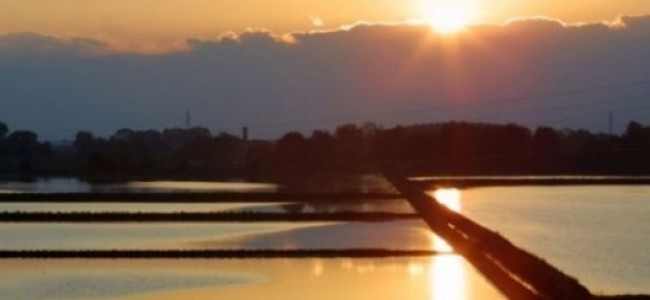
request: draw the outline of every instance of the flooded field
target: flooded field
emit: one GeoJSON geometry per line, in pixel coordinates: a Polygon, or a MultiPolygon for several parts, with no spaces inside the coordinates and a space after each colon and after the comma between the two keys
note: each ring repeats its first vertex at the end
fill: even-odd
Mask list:
{"type": "MultiPolygon", "coordinates": [[[[0,294],[15,299],[203,299],[208,297],[247,299],[273,298],[296,299],[502,299],[500,293],[460,256],[456,255],[419,220],[374,223],[321,222],[213,223],[104,223],[82,224],[56,223],[0,223],[0,250],[199,250],[222,249],[360,249],[437,250],[440,254],[429,257],[342,259],[216,259],[92,260],[70,259],[60,260],[0,259],[0,294]]],[[[650,186],[520,187],[479,188],[437,193],[439,198],[459,198],[447,204],[478,222],[502,234],[518,245],[542,257],[568,274],[576,277],[596,293],[650,293],[646,284],[650,274],[645,265],[649,240],[650,186]]],[[[117,203],[0,203],[0,211],[47,212],[195,212],[252,211],[281,213],[296,210],[295,204],[281,203],[151,204],[117,203]]],[[[302,212],[360,211],[413,212],[405,201],[392,200],[373,203],[337,204],[307,204],[299,206],[302,212]]],[[[62,188],[66,191],[84,191],[83,183],[63,181],[67,186],[57,188],[55,180],[44,185],[21,186],[3,185],[5,190],[46,192],[62,188]]],[[[193,183],[186,187],[193,191],[203,191],[207,185],[193,183]]]]}
{"type": "Polygon", "coordinates": [[[544,258],[555,266],[578,279],[595,293],[650,293],[650,270],[647,266],[650,259],[650,217],[650,186],[573,186],[551,187],[502,187],[470,189],[462,191],[463,213],[472,219],[502,234],[515,244],[544,258]]]}
{"type": "Polygon", "coordinates": [[[358,259],[221,260],[156,260],[152,261],[72,260],[8,260],[0,261],[0,292],[10,299],[119,299],[123,300],[184,299],[383,299],[437,299],[441,300],[468,299],[503,299],[496,290],[457,255],[438,255],[430,258],[358,259]]]}

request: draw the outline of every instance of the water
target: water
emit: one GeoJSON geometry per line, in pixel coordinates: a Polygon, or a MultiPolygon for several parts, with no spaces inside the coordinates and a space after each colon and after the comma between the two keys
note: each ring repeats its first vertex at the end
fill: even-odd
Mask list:
{"type": "Polygon", "coordinates": [[[230,260],[131,260],[127,261],[99,260],[0,260],[0,292],[3,298],[18,300],[43,299],[51,300],[106,299],[133,300],[211,299],[312,299],[316,300],[347,299],[389,300],[400,299],[425,299],[450,300],[473,299],[503,299],[496,290],[459,257],[454,255],[440,255],[429,258],[357,259],[230,260]]]}
{"type": "Polygon", "coordinates": [[[222,182],[206,181],[139,181],[108,183],[91,183],[74,178],[40,178],[36,180],[27,182],[19,181],[0,181],[0,193],[32,193],[36,192],[45,193],[75,193],[94,192],[98,193],[125,192],[274,192],[278,191],[306,193],[313,192],[359,192],[363,193],[376,192],[395,192],[391,184],[380,175],[375,174],[361,175],[340,175],[307,176],[303,175],[297,176],[281,176],[277,178],[278,183],[257,183],[247,182],[237,179],[222,182]]]}
{"type": "Polygon", "coordinates": [[[503,187],[468,189],[462,192],[464,214],[476,221],[502,234],[514,243],[545,259],[553,265],[573,276],[595,293],[615,294],[619,293],[643,293],[650,294],[650,269],[647,264],[650,260],[650,193],[650,186],[559,186],[557,187],[503,187]]]}
{"type": "Polygon", "coordinates": [[[199,249],[218,248],[223,245],[236,245],[234,241],[252,236],[307,228],[322,225],[317,223],[260,223],[246,224],[240,223],[206,224],[181,223],[143,224],[132,223],[122,224],[48,224],[42,223],[20,224],[2,223],[0,227],[0,250],[37,250],[41,249],[62,250],[98,250],[121,249],[125,250],[144,249],[199,249]]]}
{"type": "MultiPolygon", "coordinates": [[[[489,299],[502,299],[499,293],[459,255],[442,254],[430,257],[379,259],[304,259],[280,260],[0,260],[0,295],[9,299],[121,299],[128,300],[177,299],[435,299],[443,300],[489,299]]],[[[432,249],[434,237],[420,220],[380,223],[274,223],[194,224],[190,223],[164,224],[0,224],[0,249],[243,249],[377,248],[404,249],[432,249]]]]}
{"type": "MultiPolygon", "coordinates": [[[[499,293],[461,257],[453,254],[444,254],[430,257],[379,259],[212,260],[0,260],[0,299],[139,299],[319,299],[502,299],[499,293]]],[[[415,220],[383,223],[130,223],[120,224],[0,223],[0,250],[28,250],[183,249],[347,249],[351,248],[432,249],[434,237],[422,221],[415,220]]],[[[54,211],[59,212],[82,211],[155,211],[159,212],[251,210],[264,211],[284,211],[286,203],[155,204],[107,203],[77,204],[29,203],[0,203],[0,211],[54,211]]],[[[53,180],[26,184],[3,184],[6,192],[71,192],[106,191],[107,186],[100,187],[69,180],[53,180]]],[[[412,211],[404,201],[382,201],[377,203],[330,205],[306,205],[302,211],[384,211],[407,212],[412,211]]],[[[140,189],[147,187],[157,191],[167,191],[170,186],[180,190],[202,191],[206,184],[161,183],[149,184],[122,184],[117,191],[127,187],[140,189]]]]}
{"type": "Polygon", "coordinates": [[[123,264],[124,268],[114,268],[115,263],[107,262],[103,265],[74,261],[69,261],[66,265],[42,263],[23,262],[21,269],[13,269],[9,266],[4,267],[12,270],[13,274],[0,283],[3,298],[17,300],[40,299],[44,300],[115,298],[133,295],[143,295],[154,292],[159,293],[178,290],[208,287],[224,287],[228,286],[255,283],[263,280],[262,276],[203,270],[156,270],[150,266],[145,269],[140,267],[133,268],[123,264]],[[59,270],[54,269],[58,265],[59,270]]]}
{"type": "Polygon", "coordinates": [[[75,178],[41,178],[34,181],[25,182],[17,181],[12,181],[0,182],[0,193],[84,193],[95,192],[99,193],[122,192],[275,192],[279,186],[269,183],[255,183],[234,181],[230,182],[177,181],[136,181],[120,183],[105,183],[105,184],[85,182],[75,178]]]}
{"type": "Polygon", "coordinates": [[[127,213],[144,212],[172,213],[177,212],[213,212],[236,211],[271,212],[278,213],[290,211],[307,212],[384,212],[413,213],[412,209],[407,202],[400,200],[386,200],[376,201],[370,200],[365,202],[353,203],[309,203],[305,204],[295,203],[271,203],[267,202],[261,203],[187,203],[113,203],[40,203],[36,202],[30,203],[0,203],[0,212],[123,212],[127,213]]]}
{"type": "MultiPolygon", "coordinates": [[[[461,257],[450,253],[425,258],[363,259],[227,260],[0,260],[0,298],[17,299],[216,299],[339,299],[502,299],[499,293],[461,257]]],[[[449,202],[469,217],[501,233],[518,245],[538,255],[578,279],[594,292],[609,294],[632,293],[649,293],[650,271],[647,267],[650,229],[650,186],[563,186],[559,187],[509,187],[468,189],[462,191],[461,202],[449,202]]],[[[0,249],[278,249],[355,248],[440,249],[441,243],[422,222],[415,220],[374,224],[356,223],[204,223],[49,224],[31,223],[22,224],[0,223],[0,249]]],[[[282,211],[285,204],[261,203],[239,204],[81,204],[0,204],[0,211],[157,211],[161,212],[241,210],[282,211]]],[[[305,211],[357,210],[362,211],[410,211],[405,203],[392,202],[346,206],[305,207],[305,211]]],[[[63,180],[29,187],[3,184],[4,189],[14,191],[77,191],[84,183],[63,180]]],[[[157,183],[148,190],[172,186],[184,191],[183,183],[157,183]]],[[[193,190],[206,186],[190,184],[186,187],[193,190]]],[[[456,195],[449,191],[438,195],[456,195]]]]}

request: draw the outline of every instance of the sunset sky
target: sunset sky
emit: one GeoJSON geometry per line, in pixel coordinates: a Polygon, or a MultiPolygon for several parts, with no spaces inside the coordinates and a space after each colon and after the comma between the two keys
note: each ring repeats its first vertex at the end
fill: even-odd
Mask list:
{"type": "Polygon", "coordinates": [[[389,22],[396,23],[426,19],[437,5],[460,2],[474,10],[470,24],[501,24],[513,18],[529,16],[544,16],[561,19],[566,22],[582,22],[613,21],[620,16],[650,14],[650,2],[643,0],[576,0],[572,1],[550,0],[454,0],[278,0],[93,0],[0,0],[0,32],[8,33],[19,32],[36,32],[49,35],[66,36],[80,36],[114,40],[133,45],[162,47],[181,42],[188,38],[214,38],[227,31],[240,32],[249,29],[267,29],[277,34],[318,29],[334,29],[358,22],[389,22]]]}
{"type": "Polygon", "coordinates": [[[89,130],[106,137],[120,128],[144,129],[183,126],[187,109],[192,113],[192,125],[236,133],[243,126],[250,126],[252,137],[273,138],[289,130],[327,129],[345,122],[375,121],[387,125],[456,120],[521,123],[531,126],[547,125],[605,131],[609,112],[614,112],[616,132],[621,132],[630,120],[650,123],[650,0],[593,1],[417,0],[283,0],[0,0],[0,119],[14,129],[31,129],[46,139],[71,139],[78,130],[89,130]]]}

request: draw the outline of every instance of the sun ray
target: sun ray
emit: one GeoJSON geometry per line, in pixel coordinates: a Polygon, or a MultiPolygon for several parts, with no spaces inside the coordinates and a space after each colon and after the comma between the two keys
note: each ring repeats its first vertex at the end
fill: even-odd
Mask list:
{"type": "Polygon", "coordinates": [[[424,22],[428,24],[437,31],[444,34],[451,34],[459,32],[466,28],[469,24],[477,15],[477,6],[475,2],[471,0],[423,0],[420,3],[420,10],[424,22]]]}

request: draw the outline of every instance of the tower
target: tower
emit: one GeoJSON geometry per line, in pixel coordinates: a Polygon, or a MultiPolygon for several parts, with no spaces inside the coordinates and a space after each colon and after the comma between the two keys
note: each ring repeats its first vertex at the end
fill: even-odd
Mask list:
{"type": "Polygon", "coordinates": [[[248,127],[244,126],[243,128],[242,126],[242,140],[244,141],[248,141],[248,127]]]}
{"type": "Polygon", "coordinates": [[[188,130],[191,126],[191,113],[190,109],[188,109],[186,110],[185,119],[185,125],[188,130]]]}
{"type": "Polygon", "coordinates": [[[614,134],[614,119],[613,112],[610,108],[608,116],[608,126],[609,134],[612,135],[614,134]]]}

